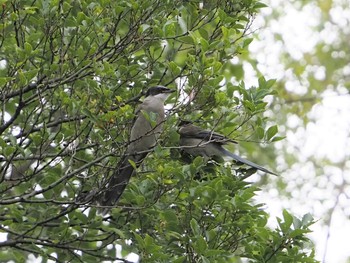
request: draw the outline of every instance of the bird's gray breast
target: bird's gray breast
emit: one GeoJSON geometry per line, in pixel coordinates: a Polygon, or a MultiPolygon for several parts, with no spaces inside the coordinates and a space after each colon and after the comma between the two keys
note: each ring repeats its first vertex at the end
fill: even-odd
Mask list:
{"type": "Polygon", "coordinates": [[[127,152],[131,153],[135,153],[149,150],[155,146],[162,129],[164,117],[164,110],[163,103],[157,103],[153,104],[146,100],[140,107],[139,109],[137,118],[131,130],[130,143],[127,152]]]}

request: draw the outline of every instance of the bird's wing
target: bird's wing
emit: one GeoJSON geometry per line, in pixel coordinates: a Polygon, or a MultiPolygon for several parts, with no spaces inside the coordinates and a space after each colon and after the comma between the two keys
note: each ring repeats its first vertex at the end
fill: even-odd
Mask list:
{"type": "Polygon", "coordinates": [[[226,137],[225,136],[210,130],[205,130],[198,127],[194,125],[188,125],[179,129],[179,132],[182,138],[183,137],[201,139],[204,141],[211,141],[216,142],[221,144],[225,144],[229,142],[232,143],[238,143],[226,137]]]}
{"type": "Polygon", "coordinates": [[[202,130],[198,133],[197,138],[202,138],[208,140],[218,141],[227,142],[234,142],[234,141],[230,139],[225,136],[215,132],[208,130],[202,130]]]}

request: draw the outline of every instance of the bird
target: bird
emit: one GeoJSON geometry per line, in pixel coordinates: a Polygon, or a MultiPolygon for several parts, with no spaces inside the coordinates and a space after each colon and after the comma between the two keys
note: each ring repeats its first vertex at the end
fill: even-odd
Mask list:
{"type": "Polygon", "coordinates": [[[106,187],[102,192],[102,197],[99,202],[100,206],[104,207],[104,214],[112,207],[116,204],[124,191],[130,179],[135,172],[135,168],[139,166],[147,155],[156,146],[158,138],[162,131],[163,124],[165,117],[164,104],[169,95],[176,91],[166,87],[158,85],[149,88],[146,93],[144,101],[139,105],[135,113],[136,117],[130,132],[129,142],[124,155],[119,162],[106,187]]]}
{"type": "Polygon", "coordinates": [[[277,174],[263,167],[248,160],[226,150],[223,146],[232,143],[237,144],[237,142],[233,140],[211,130],[205,130],[195,125],[190,121],[185,120],[181,120],[179,124],[178,132],[180,135],[180,149],[186,153],[191,155],[195,157],[202,156],[206,160],[213,158],[222,158],[227,157],[236,161],[247,165],[263,172],[274,175],[278,175],[277,174]]]}

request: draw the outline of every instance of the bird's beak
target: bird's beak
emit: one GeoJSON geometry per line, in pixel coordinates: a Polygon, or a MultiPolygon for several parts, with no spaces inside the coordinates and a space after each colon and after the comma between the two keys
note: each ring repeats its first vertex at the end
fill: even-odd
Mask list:
{"type": "Polygon", "coordinates": [[[165,93],[172,93],[176,91],[177,90],[172,89],[168,89],[163,91],[165,93]]]}

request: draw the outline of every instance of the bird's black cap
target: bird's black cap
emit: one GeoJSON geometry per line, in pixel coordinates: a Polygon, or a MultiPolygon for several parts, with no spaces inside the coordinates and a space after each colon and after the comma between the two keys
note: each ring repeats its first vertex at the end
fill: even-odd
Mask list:
{"type": "Polygon", "coordinates": [[[158,85],[159,86],[154,86],[149,88],[146,93],[146,97],[151,95],[153,96],[158,94],[167,93],[171,93],[176,91],[172,89],[170,89],[164,86],[158,85]]]}
{"type": "Polygon", "coordinates": [[[188,120],[180,119],[179,124],[178,122],[178,126],[182,126],[190,124],[194,123],[193,122],[188,120]]]}

